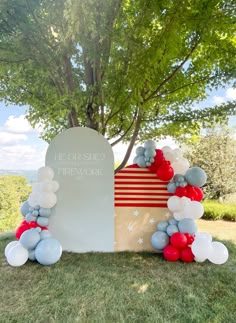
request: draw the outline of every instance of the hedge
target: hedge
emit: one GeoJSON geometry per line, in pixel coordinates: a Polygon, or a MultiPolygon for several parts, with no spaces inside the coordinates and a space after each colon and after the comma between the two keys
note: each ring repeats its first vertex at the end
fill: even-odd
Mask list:
{"type": "Polygon", "coordinates": [[[204,210],[204,214],[202,218],[204,219],[213,220],[225,220],[232,221],[236,222],[236,204],[232,204],[220,203],[218,201],[210,200],[206,200],[203,202],[204,210]]]}

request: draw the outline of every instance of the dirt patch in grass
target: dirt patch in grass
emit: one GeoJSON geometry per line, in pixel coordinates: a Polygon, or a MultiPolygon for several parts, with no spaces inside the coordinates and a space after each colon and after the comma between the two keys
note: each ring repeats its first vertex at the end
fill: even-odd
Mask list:
{"type": "Polygon", "coordinates": [[[219,220],[216,221],[204,220],[201,219],[196,221],[198,226],[198,231],[203,232],[207,232],[209,233],[216,238],[218,238],[222,240],[230,240],[236,243],[236,222],[225,221],[219,220]]]}

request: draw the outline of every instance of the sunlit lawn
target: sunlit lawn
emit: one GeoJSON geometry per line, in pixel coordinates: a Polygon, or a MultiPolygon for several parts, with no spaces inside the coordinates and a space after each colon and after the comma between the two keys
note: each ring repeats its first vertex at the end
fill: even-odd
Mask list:
{"type": "Polygon", "coordinates": [[[163,260],[161,255],[146,253],[121,253],[107,254],[97,253],[79,254],[63,253],[62,259],[55,265],[48,268],[35,263],[28,262],[24,266],[17,268],[10,267],[5,261],[4,249],[9,240],[1,240],[0,245],[1,272],[0,287],[0,322],[106,322],[110,323],[117,322],[209,322],[235,322],[236,304],[236,245],[225,241],[231,256],[226,264],[219,266],[206,262],[202,264],[196,263],[189,264],[180,262],[172,263],[163,260]]]}

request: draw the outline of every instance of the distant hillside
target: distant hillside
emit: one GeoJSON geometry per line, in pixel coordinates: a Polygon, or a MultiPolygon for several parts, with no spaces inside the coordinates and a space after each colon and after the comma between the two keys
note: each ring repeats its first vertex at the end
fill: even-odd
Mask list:
{"type": "Polygon", "coordinates": [[[0,176],[3,175],[9,175],[22,176],[26,178],[28,183],[30,184],[37,181],[37,170],[4,170],[0,169],[0,176]]]}

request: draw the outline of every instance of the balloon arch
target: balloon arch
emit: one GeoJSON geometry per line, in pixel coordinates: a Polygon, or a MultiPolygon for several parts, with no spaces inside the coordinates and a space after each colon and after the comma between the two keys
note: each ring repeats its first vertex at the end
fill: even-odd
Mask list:
{"type": "MultiPolygon", "coordinates": [[[[207,259],[214,264],[222,264],[226,262],[228,258],[228,251],[224,244],[216,241],[212,242],[212,237],[209,233],[201,232],[197,232],[197,226],[195,220],[201,218],[204,213],[204,209],[201,203],[203,196],[203,192],[201,188],[206,183],[207,177],[203,169],[199,167],[190,167],[188,160],[183,157],[180,149],[173,149],[167,146],[157,150],[155,141],[151,140],[147,140],[144,144],[136,149],[136,156],[134,159],[134,164],[141,168],[147,168],[153,173],[162,181],[168,182],[167,189],[172,195],[168,200],[167,207],[174,217],[167,221],[160,221],[157,225],[157,231],[152,234],[151,241],[152,246],[158,253],[162,252],[165,259],[173,262],[180,259],[184,262],[203,262],[207,259]]],[[[60,242],[53,238],[48,229],[51,211],[52,208],[56,205],[57,199],[56,193],[59,188],[59,183],[53,180],[54,172],[50,167],[46,166],[38,169],[38,182],[33,185],[32,192],[29,196],[28,200],[24,202],[21,208],[21,213],[24,219],[20,225],[15,231],[16,241],[10,242],[5,249],[5,254],[7,261],[11,266],[18,267],[24,265],[28,260],[35,261],[43,265],[53,265],[60,259],[62,252],[62,248],[60,242]]]]}

